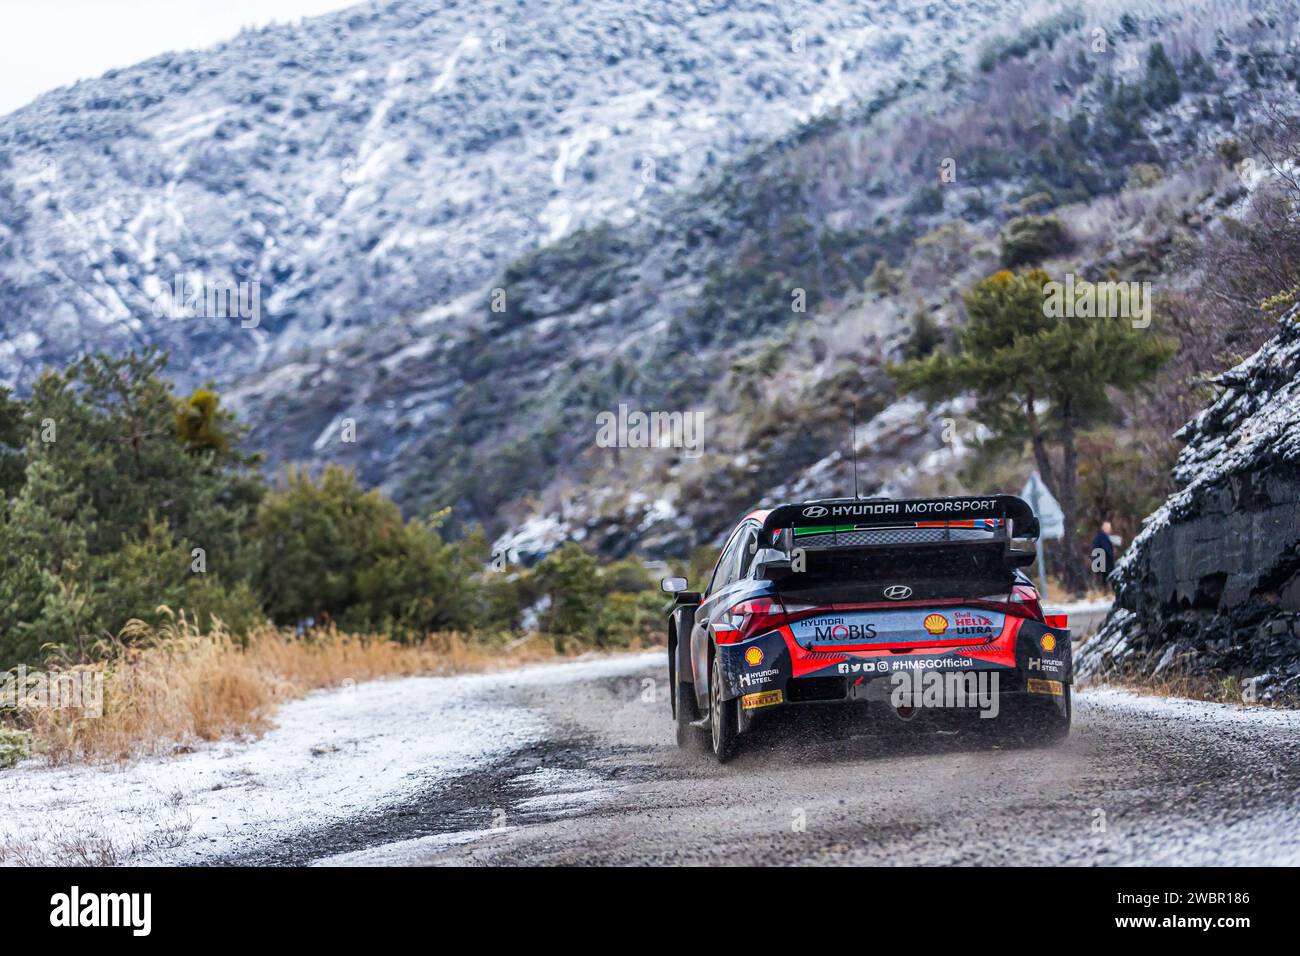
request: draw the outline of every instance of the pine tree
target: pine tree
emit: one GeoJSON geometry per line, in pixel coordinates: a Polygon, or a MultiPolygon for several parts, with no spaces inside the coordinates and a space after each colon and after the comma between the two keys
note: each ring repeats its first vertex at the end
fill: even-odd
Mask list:
{"type": "Polygon", "coordinates": [[[145,533],[151,514],[164,521],[182,538],[207,548],[210,558],[219,552],[227,569],[239,553],[241,533],[250,523],[263,488],[253,468],[257,460],[237,450],[243,430],[218,409],[215,395],[209,396],[207,435],[222,435],[220,443],[186,440],[177,431],[178,401],[165,374],[166,356],[154,351],[118,357],[94,355],[79,360],[60,373],[47,372],[36,383],[26,405],[33,423],[50,423],[49,440],[32,440],[27,458],[44,457],[88,501],[100,524],[88,543],[93,554],[115,550],[124,538],[145,533]]]}
{"type": "Polygon", "coordinates": [[[15,494],[23,482],[24,460],[22,450],[25,440],[24,418],[25,410],[22,402],[12,399],[8,388],[0,386],[0,506],[15,494]]]}
{"type": "Polygon", "coordinates": [[[1181,96],[1181,87],[1176,68],[1168,56],[1162,43],[1157,42],[1149,49],[1147,63],[1147,73],[1145,79],[1145,101],[1153,109],[1158,110],[1176,103],[1181,96]]]}
{"type": "Polygon", "coordinates": [[[910,360],[923,359],[944,343],[944,331],[926,308],[918,308],[912,318],[912,332],[903,346],[903,355],[910,360]]]}
{"type": "Polygon", "coordinates": [[[178,433],[178,402],[164,373],[165,355],[151,351],[139,355],[82,357],[63,371],[44,373],[17,411],[0,395],[0,466],[8,449],[21,439],[21,473],[12,478],[0,467],[5,501],[0,512],[0,668],[37,657],[45,644],[58,645],[81,660],[96,639],[117,635],[130,618],[149,618],[160,604],[218,615],[229,622],[254,618],[258,606],[248,585],[257,571],[248,537],[263,487],[255,471],[256,459],[237,450],[244,430],[220,409],[214,392],[192,405],[197,415],[192,434],[178,433]]]}
{"type": "Polygon", "coordinates": [[[957,352],[937,352],[927,358],[893,366],[890,371],[902,390],[920,392],[933,402],[972,392],[979,397],[988,425],[999,438],[1021,438],[1030,444],[1039,472],[1067,515],[1063,544],[1067,558],[1063,573],[1067,586],[1077,592],[1083,582],[1081,557],[1077,550],[1078,482],[1077,433],[1112,413],[1110,389],[1129,392],[1148,379],[1172,356],[1175,346],[1123,317],[1084,317],[1072,308],[1068,317],[1050,317],[1046,308],[1049,274],[1038,268],[1017,275],[1003,270],[976,284],[963,296],[969,322],[957,332],[957,352]],[[1062,467],[1056,469],[1048,452],[1051,444],[1059,445],[1062,467]]]}
{"type": "Polygon", "coordinates": [[[0,669],[25,661],[35,661],[45,643],[77,648],[80,657],[95,631],[92,609],[94,586],[88,542],[96,527],[94,514],[71,480],[46,458],[34,457],[26,470],[25,481],[17,496],[9,504],[0,529],[0,669]]]}

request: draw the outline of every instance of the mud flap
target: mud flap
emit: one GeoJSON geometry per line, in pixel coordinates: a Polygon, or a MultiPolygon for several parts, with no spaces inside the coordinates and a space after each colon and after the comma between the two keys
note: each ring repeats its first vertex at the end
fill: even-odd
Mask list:
{"type": "Polygon", "coordinates": [[[792,673],[792,667],[789,650],[780,632],[772,632],[741,643],[717,645],[717,665],[721,668],[723,694],[729,699],[742,698],[742,711],[759,709],[785,702],[785,690],[792,673]]]}
{"type": "Polygon", "coordinates": [[[1069,696],[1073,678],[1072,665],[1072,645],[1068,629],[1050,627],[1039,622],[1028,621],[1022,626],[1016,645],[1016,670],[1015,687],[1007,688],[1021,698],[1023,706],[1033,709],[1054,708],[1061,719],[1069,716],[1069,696]]]}

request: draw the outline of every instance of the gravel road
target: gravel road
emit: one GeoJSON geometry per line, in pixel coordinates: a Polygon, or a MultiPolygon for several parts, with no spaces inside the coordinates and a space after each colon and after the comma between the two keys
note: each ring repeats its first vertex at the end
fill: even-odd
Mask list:
{"type": "Polygon", "coordinates": [[[1166,699],[1101,688],[1076,695],[1075,730],[1065,743],[1040,747],[973,727],[900,722],[886,711],[864,720],[836,707],[785,715],[757,729],[733,763],[719,767],[708,754],[677,749],[666,703],[666,670],[656,656],[640,655],[618,674],[537,682],[527,677],[490,688],[500,704],[526,710],[550,727],[545,737],[486,765],[418,790],[382,811],[293,836],[221,862],[351,864],[1074,864],[1300,864],[1300,714],[1166,699]]]}

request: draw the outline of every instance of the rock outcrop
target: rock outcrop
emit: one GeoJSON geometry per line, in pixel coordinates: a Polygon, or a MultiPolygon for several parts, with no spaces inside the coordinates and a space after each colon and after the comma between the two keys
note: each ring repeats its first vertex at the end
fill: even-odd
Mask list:
{"type": "Polygon", "coordinates": [[[1186,677],[1202,682],[1231,679],[1262,700],[1300,700],[1300,306],[1283,316],[1277,334],[1252,356],[1219,378],[1225,393],[1177,434],[1185,443],[1173,475],[1180,489],[1150,516],[1112,576],[1117,592],[1115,608],[1097,635],[1082,647],[1075,660],[1080,679],[1186,677]]]}

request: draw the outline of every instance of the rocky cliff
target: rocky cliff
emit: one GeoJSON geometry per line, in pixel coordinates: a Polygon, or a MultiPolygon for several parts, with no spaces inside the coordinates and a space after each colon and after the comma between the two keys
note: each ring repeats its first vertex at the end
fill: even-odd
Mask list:
{"type": "Polygon", "coordinates": [[[1113,574],[1117,590],[1117,605],[1098,634],[1084,645],[1076,660],[1080,678],[1186,678],[1202,683],[1232,679],[1263,700],[1300,699],[1300,306],[1283,316],[1276,336],[1252,356],[1219,378],[1224,394],[1178,434],[1186,443],[1174,474],[1180,489],[1152,514],[1113,574]]]}

